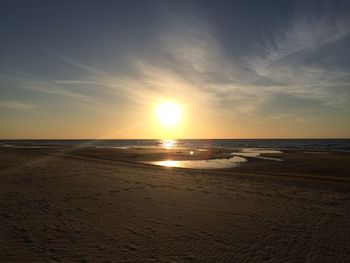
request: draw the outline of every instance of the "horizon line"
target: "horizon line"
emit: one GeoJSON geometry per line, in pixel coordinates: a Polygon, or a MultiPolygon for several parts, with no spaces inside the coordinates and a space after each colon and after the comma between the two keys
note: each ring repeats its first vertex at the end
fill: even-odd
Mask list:
{"type": "Polygon", "coordinates": [[[56,141],[63,140],[82,140],[80,141],[86,140],[90,141],[107,140],[336,140],[334,139],[341,140],[350,140],[350,137],[286,137],[282,138],[282,137],[271,138],[267,137],[267,138],[262,137],[258,138],[259,137],[255,138],[168,138],[164,139],[160,138],[130,138],[126,139],[120,138],[68,138],[20,138],[4,139],[0,138],[0,141],[23,140],[23,141],[28,140],[58,140],[56,141]]]}

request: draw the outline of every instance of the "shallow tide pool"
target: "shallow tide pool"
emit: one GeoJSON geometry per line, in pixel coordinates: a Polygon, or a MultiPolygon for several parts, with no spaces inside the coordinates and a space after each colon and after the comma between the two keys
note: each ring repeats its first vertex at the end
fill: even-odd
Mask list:
{"type": "Polygon", "coordinates": [[[263,156],[261,155],[266,154],[270,154],[281,153],[283,152],[278,150],[264,149],[245,148],[241,150],[243,151],[237,152],[230,153],[232,154],[230,155],[244,157],[248,157],[262,159],[276,161],[284,161],[280,158],[263,156]]]}
{"type": "Polygon", "coordinates": [[[235,156],[228,159],[222,159],[200,160],[172,160],[158,161],[150,162],[151,164],[168,167],[193,168],[191,169],[219,169],[230,168],[238,166],[238,165],[247,161],[247,159],[243,157],[237,156],[235,156]]]}

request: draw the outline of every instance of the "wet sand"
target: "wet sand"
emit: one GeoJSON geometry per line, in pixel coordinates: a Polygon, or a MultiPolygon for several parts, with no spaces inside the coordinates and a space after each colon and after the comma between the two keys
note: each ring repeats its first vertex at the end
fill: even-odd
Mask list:
{"type": "Polygon", "coordinates": [[[293,151],[270,155],[282,158],[283,162],[254,159],[239,167],[222,170],[195,170],[161,167],[139,163],[145,161],[173,159],[216,158],[227,150],[218,149],[189,156],[189,149],[179,150],[139,149],[20,149],[0,148],[0,262],[350,262],[350,155],[346,153],[308,153],[293,151]]]}

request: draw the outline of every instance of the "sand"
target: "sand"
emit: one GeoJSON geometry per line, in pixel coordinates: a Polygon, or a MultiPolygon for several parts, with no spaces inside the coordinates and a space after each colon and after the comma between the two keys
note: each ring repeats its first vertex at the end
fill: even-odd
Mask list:
{"type": "MultiPolygon", "coordinates": [[[[350,262],[350,210],[349,155],[336,153],[301,153],[291,151],[282,155],[286,161],[279,163],[268,161],[254,160],[236,169],[217,171],[170,168],[134,163],[138,161],[168,158],[167,153],[152,150],[120,150],[82,149],[78,151],[49,149],[9,149],[1,148],[0,156],[0,262],[350,262]]],[[[168,153],[185,158],[182,153],[168,153]]]]}

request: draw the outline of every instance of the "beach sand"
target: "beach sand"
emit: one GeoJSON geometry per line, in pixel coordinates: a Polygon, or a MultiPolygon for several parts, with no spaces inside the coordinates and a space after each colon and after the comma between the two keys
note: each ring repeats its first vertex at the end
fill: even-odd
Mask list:
{"type": "MultiPolygon", "coordinates": [[[[283,158],[283,162],[252,159],[243,165],[235,168],[219,171],[170,168],[144,164],[138,162],[156,160],[196,158],[187,156],[189,150],[125,149],[22,149],[0,148],[0,262],[350,262],[350,155],[346,153],[320,153],[291,151],[273,155],[283,158]]],[[[210,153],[202,152],[203,157],[214,158],[224,150],[214,150],[210,153]]]]}

